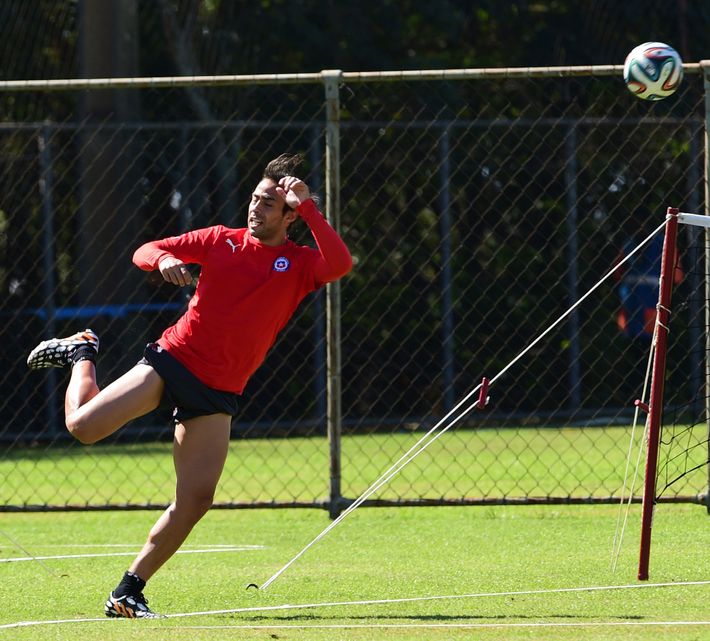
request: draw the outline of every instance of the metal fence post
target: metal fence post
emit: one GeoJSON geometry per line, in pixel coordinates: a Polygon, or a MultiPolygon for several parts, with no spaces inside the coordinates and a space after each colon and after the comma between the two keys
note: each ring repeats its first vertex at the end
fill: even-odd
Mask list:
{"type": "Polygon", "coordinates": [[[443,372],[444,413],[448,413],[455,403],[454,337],[453,303],[452,250],[451,227],[450,168],[450,147],[449,130],[446,126],[441,133],[439,146],[440,160],[440,223],[442,263],[441,268],[442,320],[443,372]]]}
{"type": "MultiPolygon", "coordinates": [[[[568,130],[565,142],[565,185],[567,212],[566,218],[567,234],[567,248],[566,257],[569,267],[567,275],[568,294],[569,298],[568,302],[571,307],[578,301],[578,282],[579,278],[578,265],[579,252],[578,233],[578,214],[577,201],[578,197],[577,180],[578,175],[577,160],[577,128],[573,124],[568,130]]],[[[570,316],[568,325],[569,339],[569,368],[568,372],[569,398],[569,410],[573,412],[578,410],[581,405],[580,346],[580,327],[578,311],[575,309],[570,316]]]]}
{"type": "MultiPolygon", "coordinates": [[[[694,347],[702,345],[703,333],[701,325],[704,311],[701,297],[703,293],[702,262],[702,245],[703,230],[693,225],[686,225],[686,234],[689,250],[689,264],[687,270],[691,283],[692,291],[697,293],[689,301],[690,320],[689,325],[690,335],[689,354],[692,360],[689,374],[691,383],[689,399],[692,403],[693,416],[700,416],[704,410],[703,375],[705,352],[694,347]]],[[[701,186],[702,174],[702,130],[698,123],[688,128],[690,162],[687,177],[687,189],[689,196],[689,211],[698,213],[701,209],[703,196],[701,186]]]]}
{"type": "Polygon", "coordinates": [[[179,213],[180,225],[180,233],[184,233],[193,229],[193,212],[190,203],[190,172],[187,161],[189,150],[188,131],[186,127],[180,129],[179,141],[180,139],[179,152],[179,175],[176,187],[178,198],[177,208],[179,213]]]}
{"type": "MultiPolygon", "coordinates": [[[[314,358],[314,367],[315,371],[314,390],[316,400],[314,417],[318,426],[318,433],[326,433],[327,400],[327,364],[325,327],[327,322],[325,315],[324,293],[322,289],[314,293],[314,299],[315,319],[313,331],[315,353],[314,358]]],[[[312,140],[310,152],[311,175],[310,182],[313,191],[317,193],[322,191],[323,152],[322,137],[323,130],[321,123],[314,123],[312,127],[312,140]]]]}
{"type": "MultiPolygon", "coordinates": [[[[710,229],[706,228],[704,232],[705,248],[705,344],[705,376],[706,420],[708,424],[708,433],[710,437],[710,359],[708,355],[710,351],[710,305],[707,301],[710,301],[710,229]]],[[[705,215],[710,215],[710,87],[710,60],[702,60],[700,64],[703,71],[703,79],[705,114],[704,176],[705,196],[705,215]]],[[[710,462],[708,468],[708,482],[705,499],[708,514],[710,514],[710,462]]],[[[710,438],[708,444],[708,458],[710,461],[710,438]]]]}
{"type": "MultiPolygon", "coordinates": [[[[330,483],[329,514],[332,519],[340,515],[342,498],[341,491],[341,441],[342,421],[341,376],[341,321],[340,316],[341,302],[339,281],[327,285],[326,289],[327,397],[327,430],[330,454],[330,483]]],[[[340,115],[339,86],[342,75],[341,70],[323,70],[321,74],[325,89],[326,111],[326,161],[325,206],[327,219],[336,231],[340,232],[340,115]]]]}
{"type": "MultiPolygon", "coordinates": [[[[46,328],[47,336],[55,336],[55,304],[54,300],[56,283],[55,273],[54,230],[54,215],[52,198],[53,194],[53,178],[49,131],[46,125],[41,128],[38,139],[39,163],[40,167],[39,190],[41,196],[43,221],[42,229],[43,233],[43,290],[45,302],[43,307],[46,314],[46,328]]],[[[60,429],[58,418],[56,394],[57,386],[57,376],[55,368],[50,368],[45,379],[46,407],[47,414],[46,418],[50,433],[59,435],[60,429]]]]}

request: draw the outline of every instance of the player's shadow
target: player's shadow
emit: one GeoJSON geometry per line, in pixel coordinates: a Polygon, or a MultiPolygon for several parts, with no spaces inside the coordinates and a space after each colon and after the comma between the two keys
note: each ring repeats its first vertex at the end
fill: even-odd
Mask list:
{"type": "MultiPolygon", "coordinates": [[[[312,623],[320,621],[326,622],[337,621],[368,621],[374,623],[385,620],[404,621],[419,621],[423,622],[438,621],[444,622],[459,621],[504,621],[509,619],[520,620],[532,620],[539,621],[542,617],[546,620],[576,620],[597,619],[598,617],[591,615],[555,614],[547,615],[527,615],[513,614],[507,615],[503,614],[493,615],[393,615],[363,615],[349,616],[302,614],[278,616],[255,615],[247,617],[235,615],[227,615],[231,619],[237,619],[242,622],[248,621],[256,623],[265,621],[302,622],[306,621],[312,623]]],[[[609,615],[609,619],[624,621],[646,619],[639,615],[609,615]]]]}

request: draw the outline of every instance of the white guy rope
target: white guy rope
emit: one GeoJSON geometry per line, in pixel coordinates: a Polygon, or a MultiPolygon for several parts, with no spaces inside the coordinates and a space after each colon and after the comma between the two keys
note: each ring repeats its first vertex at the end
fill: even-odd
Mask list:
{"type": "Polygon", "coordinates": [[[661,225],[660,225],[635,247],[629,254],[613,267],[573,305],[555,321],[502,370],[498,375],[490,380],[490,385],[503,375],[538,343],[564,320],[587,298],[607,280],[614,275],[618,268],[627,262],[667,224],[667,217],[661,225]]]}
{"type": "Polygon", "coordinates": [[[448,600],[471,599],[493,597],[530,596],[534,595],[608,591],[634,589],[679,587],[684,586],[710,585],[710,580],[699,580],[696,581],[664,582],[652,584],[633,584],[606,586],[593,586],[509,591],[473,593],[458,595],[434,595],[414,597],[406,597],[390,599],[375,599],[356,601],[328,602],[305,604],[288,604],[272,606],[258,606],[228,610],[212,611],[166,615],[166,618],[181,618],[205,615],[274,611],[284,610],[324,608],[350,606],[388,605],[393,604],[448,600]]]}
{"type": "Polygon", "coordinates": [[[29,551],[18,541],[3,530],[0,530],[0,534],[7,538],[14,546],[18,548],[28,556],[30,560],[36,561],[43,569],[46,572],[53,577],[62,576],[47,565],[41,558],[34,555],[29,551]]]}
{"type": "MultiPolygon", "coordinates": [[[[311,547],[341,522],[379,488],[386,483],[404,467],[455,424],[473,410],[479,399],[470,404],[447,425],[443,426],[437,435],[431,436],[475,394],[481,389],[481,383],[471,391],[424,435],[359,497],[308,544],[263,584],[260,589],[265,590],[311,547]]],[[[515,364],[565,319],[624,264],[629,260],[667,224],[667,218],[633,250],[607,273],[574,304],[521,352],[494,377],[490,379],[489,386],[499,379],[515,364]]]]}
{"type": "MultiPolygon", "coordinates": [[[[628,479],[628,475],[638,421],[639,413],[642,409],[637,405],[635,409],[626,461],[625,469],[614,537],[612,545],[612,572],[615,572],[620,554],[634,492],[642,455],[644,438],[638,453],[626,504],[626,510],[623,509],[628,479]],[[623,512],[623,523],[621,518],[623,512]]],[[[643,388],[640,401],[646,403],[656,343],[654,330],[654,336],[649,353],[643,388]]],[[[648,424],[646,419],[644,430],[644,437],[646,432],[648,424]]]]}
{"type": "MultiPolygon", "coordinates": [[[[315,538],[278,571],[262,584],[260,589],[264,590],[272,583],[313,545],[322,538],[360,505],[373,493],[385,483],[432,442],[436,437],[416,451],[415,450],[472,396],[481,388],[480,384],[471,391],[406,452],[357,499],[334,520],[315,538]]],[[[457,420],[467,412],[465,411],[441,431],[442,434],[457,420]]]]}

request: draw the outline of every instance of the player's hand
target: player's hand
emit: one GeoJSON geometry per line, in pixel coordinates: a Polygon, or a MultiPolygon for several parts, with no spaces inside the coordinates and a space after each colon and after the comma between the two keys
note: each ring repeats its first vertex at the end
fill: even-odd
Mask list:
{"type": "Polygon", "coordinates": [[[279,181],[275,191],[284,199],[286,203],[291,209],[295,210],[299,205],[310,197],[310,191],[307,185],[298,178],[290,176],[286,176],[279,181]]]}
{"type": "Polygon", "coordinates": [[[165,281],[181,287],[188,285],[192,282],[192,277],[186,265],[180,260],[174,257],[167,257],[160,261],[158,268],[165,281]]]}

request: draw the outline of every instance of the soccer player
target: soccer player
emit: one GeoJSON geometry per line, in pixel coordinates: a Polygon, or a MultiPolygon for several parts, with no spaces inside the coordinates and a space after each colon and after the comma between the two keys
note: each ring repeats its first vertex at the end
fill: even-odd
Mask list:
{"type": "Polygon", "coordinates": [[[102,390],[97,387],[95,365],[100,339],[89,329],[67,338],[55,338],[41,342],[28,356],[29,368],[72,366],[71,375],[65,398],[66,427],[81,443],[92,444],[110,435],[126,423],[157,408],[164,396],[174,408],[174,459],[176,474],[175,500],[151,528],[146,543],[104,605],[108,617],[155,617],[143,594],[146,582],[179,548],[192,529],[211,506],[228,451],[231,419],[237,412],[238,397],[303,298],[312,291],[347,274],[353,263],[346,245],[318,210],[305,183],[293,175],[301,157],[285,154],[268,163],[248,205],[248,228],[233,229],[219,225],[148,243],[138,248],[132,261],[144,271],[159,270],[166,281],[183,287],[193,280],[185,264],[200,264],[199,283],[184,315],[154,343],[149,343],[137,365],[102,390]],[[288,228],[300,216],[310,228],[318,249],[298,245],[288,238],[288,228]]]}

